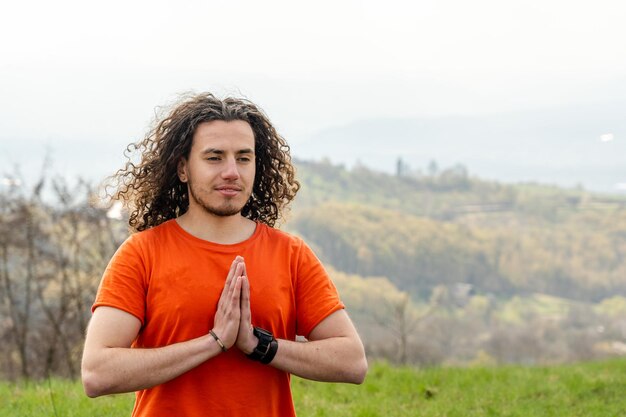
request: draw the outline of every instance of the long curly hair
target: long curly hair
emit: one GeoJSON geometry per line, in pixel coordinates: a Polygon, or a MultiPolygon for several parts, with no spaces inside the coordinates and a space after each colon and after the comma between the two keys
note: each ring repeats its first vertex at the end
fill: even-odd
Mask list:
{"type": "Polygon", "coordinates": [[[121,200],[129,211],[129,225],[132,231],[142,231],[179,216],[187,211],[189,204],[187,184],[181,182],[177,174],[177,164],[182,157],[188,158],[192,145],[193,136],[199,124],[215,120],[230,121],[241,120],[247,122],[255,134],[256,174],[252,195],[242,210],[242,215],[252,220],[259,221],[272,227],[283,215],[283,210],[293,199],[301,186],[295,178],[295,170],[290,158],[290,149],[285,140],[277,132],[261,109],[246,99],[233,98],[219,99],[209,92],[183,97],[163,119],[157,115],[155,125],[143,140],[129,145],[124,153],[127,159],[125,166],[110,177],[109,186],[117,190],[109,196],[116,200],[121,200]],[[141,153],[141,161],[135,165],[131,159],[133,153],[141,153]]]}

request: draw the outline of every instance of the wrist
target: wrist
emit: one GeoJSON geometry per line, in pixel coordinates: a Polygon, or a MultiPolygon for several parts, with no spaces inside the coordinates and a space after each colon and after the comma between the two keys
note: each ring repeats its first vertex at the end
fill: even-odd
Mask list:
{"type": "Polygon", "coordinates": [[[258,345],[259,343],[259,339],[255,336],[252,334],[250,338],[248,339],[248,343],[244,346],[243,346],[241,350],[242,350],[244,354],[249,355],[253,352],[258,345]]]}
{"type": "Polygon", "coordinates": [[[278,349],[278,343],[271,332],[258,327],[253,327],[253,335],[258,339],[258,343],[254,349],[247,357],[252,360],[261,362],[263,364],[269,364],[273,359],[278,349]]]}
{"type": "Polygon", "coordinates": [[[215,332],[212,328],[209,332],[210,335],[214,340],[222,352],[226,352],[227,350],[227,348],[223,341],[220,338],[215,332]]]}

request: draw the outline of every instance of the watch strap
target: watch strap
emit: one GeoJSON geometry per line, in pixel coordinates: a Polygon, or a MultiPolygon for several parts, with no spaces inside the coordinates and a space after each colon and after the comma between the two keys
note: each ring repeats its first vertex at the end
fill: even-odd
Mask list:
{"type": "Polygon", "coordinates": [[[247,357],[252,360],[259,361],[262,363],[267,364],[272,360],[276,353],[278,347],[276,340],[270,332],[264,329],[257,327],[253,327],[253,334],[258,338],[259,342],[255,348],[247,357]]]}
{"type": "Polygon", "coordinates": [[[264,357],[259,360],[263,364],[269,364],[274,358],[277,352],[278,348],[278,343],[276,339],[273,339],[271,342],[268,350],[264,357]]]}

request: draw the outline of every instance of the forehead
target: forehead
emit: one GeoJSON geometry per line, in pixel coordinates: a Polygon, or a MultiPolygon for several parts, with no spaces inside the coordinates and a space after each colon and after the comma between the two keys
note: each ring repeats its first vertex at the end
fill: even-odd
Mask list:
{"type": "Polygon", "coordinates": [[[230,121],[217,120],[200,123],[193,134],[192,151],[202,151],[208,148],[227,150],[254,149],[254,133],[251,127],[247,122],[240,120],[230,121]]]}

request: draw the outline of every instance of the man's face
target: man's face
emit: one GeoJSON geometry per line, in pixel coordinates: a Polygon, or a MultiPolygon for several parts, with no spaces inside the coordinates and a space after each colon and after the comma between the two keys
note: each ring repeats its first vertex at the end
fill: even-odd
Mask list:
{"type": "Polygon", "coordinates": [[[189,198],[189,210],[202,209],[208,213],[217,216],[230,216],[238,214],[247,202],[252,192],[255,178],[255,147],[254,134],[249,124],[244,121],[213,121],[201,123],[194,133],[192,146],[188,159],[182,158],[178,166],[178,175],[181,181],[188,184],[189,198]]]}

